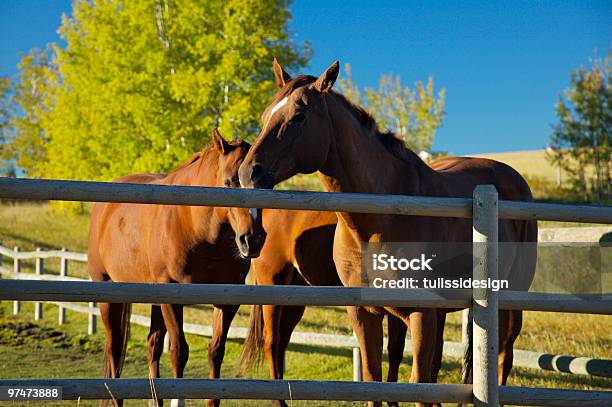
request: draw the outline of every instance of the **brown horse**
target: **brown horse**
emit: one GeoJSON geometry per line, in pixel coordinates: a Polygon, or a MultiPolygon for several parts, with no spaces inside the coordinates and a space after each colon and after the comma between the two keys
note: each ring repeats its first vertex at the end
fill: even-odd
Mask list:
{"type": "MultiPolygon", "coordinates": [[[[250,267],[250,258],[257,256],[265,240],[260,217],[248,209],[216,207],[106,203],[97,203],[93,208],[90,226],[88,253],[89,271],[93,281],[162,283],[243,284],[250,267]]],[[[115,182],[150,183],[170,185],[239,187],[237,171],[250,146],[244,141],[226,142],[215,129],[212,136],[213,143],[169,175],[140,174],[121,177],[115,182]]],[[[183,330],[183,305],[158,304],[152,306],[150,331],[148,337],[148,361],[150,378],[159,378],[159,361],[162,353],[164,336],[168,331],[171,363],[174,377],[181,378],[188,358],[188,348],[183,330]]],[[[106,330],[104,377],[116,378],[120,376],[129,325],[130,304],[100,303],[100,311],[106,330]]],[[[219,377],[228,329],[239,305],[214,305],[213,332],[208,350],[211,379],[219,377]]],[[[218,400],[208,400],[207,405],[219,405],[218,400]]]]}
{"type": "MultiPolygon", "coordinates": [[[[342,285],[333,262],[333,241],[337,220],[336,214],[331,212],[299,211],[263,209],[263,226],[267,233],[267,238],[259,257],[252,261],[253,270],[256,285],[291,285],[337,286],[342,285]]],[[[269,368],[270,377],[274,379],[283,379],[285,354],[293,330],[302,317],[305,307],[299,306],[253,305],[247,337],[245,341],[239,365],[246,371],[259,360],[262,349],[269,368]]],[[[389,362],[388,381],[397,381],[399,368],[403,355],[406,331],[406,325],[394,316],[389,316],[389,337],[388,348],[389,362]]],[[[278,400],[273,403],[279,406],[288,406],[284,401],[278,400]]]]}
{"type": "MultiPolygon", "coordinates": [[[[522,177],[510,167],[492,160],[473,158],[448,158],[429,166],[392,134],[380,132],[373,118],[363,109],[350,103],[344,96],[332,90],[339,68],[337,61],[319,77],[301,75],[292,79],[275,60],[274,71],[280,90],[263,113],[264,127],[240,168],[240,181],[243,187],[268,188],[298,173],[318,172],[326,191],[454,197],[470,197],[478,184],[494,184],[501,199],[532,201],[530,189],[522,177]]],[[[333,257],[340,279],[345,286],[361,286],[362,245],[374,242],[417,242],[450,243],[447,247],[462,247],[455,242],[472,242],[472,221],[467,219],[361,214],[339,212],[334,241],[333,257]]],[[[361,347],[364,379],[381,381],[382,315],[389,313],[400,318],[411,328],[413,353],[411,382],[435,382],[441,363],[443,332],[446,310],[388,307],[349,307],[349,316],[361,347]]],[[[500,251],[499,279],[508,279],[511,289],[527,289],[533,279],[536,255],[534,243],[510,246],[510,250],[500,251]]],[[[512,365],[514,342],[521,329],[522,315],[521,311],[500,311],[499,382],[505,384],[512,365]]],[[[537,225],[535,221],[501,220],[499,226],[499,237],[501,242],[535,242],[537,238],[537,225]]],[[[454,278],[470,278],[472,273],[471,255],[443,272],[454,278]]]]}

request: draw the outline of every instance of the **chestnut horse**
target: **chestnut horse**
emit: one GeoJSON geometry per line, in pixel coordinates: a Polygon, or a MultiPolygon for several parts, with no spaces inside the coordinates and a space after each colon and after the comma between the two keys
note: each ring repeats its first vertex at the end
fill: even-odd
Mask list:
{"type": "MultiPolygon", "coordinates": [[[[334,234],[338,218],[334,212],[297,211],[274,209],[263,209],[263,226],[267,233],[267,238],[259,257],[252,260],[252,271],[257,285],[288,285],[338,286],[342,285],[337,273],[332,256],[334,234]]],[[[300,306],[253,305],[248,332],[244,345],[239,364],[243,370],[247,370],[259,361],[262,349],[268,364],[270,378],[275,379],[283,379],[285,355],[293,330],[302,317],[305,307],[300,306]]],[[[390,315],[388,321],[389,338],[388,345],[389,367],[387,381],[397,381],[399,368],[403,357],[406,332],[406,325],[395,317],[390,315]]],[[[284,401],[278,400],[273,403],[278,406],[288,406],[284,401]]]]}
{"type": "MultiPolygon", "coordinates": [[[[341,94],[332,90],[339,71],[339,63],[335,63],[319,77],[301,75],[292,79],[275,60],[273,69],[280,89],[263,114],[264,127],[240,168],[240,182],[243,187],[268,188],[299,173],[318,172],[326,191],[452,197],[470,197],[478,184],[491,184],[496,187],[501,199],[530,201],[533,197],[525,180],[509,166],[492,160],[460,157],[446,158],[429,166],[392,134],[380,132],[376,122],[366,111],[350,102],[341,94]]],[[[361,286],[362,245],[375,242],[416,242],[449,243],[448,248],[465,246],[452,243],[472,241],[472,221],[468,219],[347,213],[339,212],[334,241],[333,257],[340,278],[344,286],[361,286]]],[[[447,310],[391,307],[348,307],[349,316],[361,348],[364,380],[381,381],[382,335],[382,315],[389,313],[402,319],[411,330],[413,359],[411,382],[435,382],[441,365],[443,332],[447,310]]],[[[528,289],[534,276],[536,256],[535,243],[508,245],[510,250],[500,251],[499,278],[509,280],[510,289],[528,289]]],[[[513,357],[513,344],[520,331],[522,323],[522,311],[500,311],[499,383],[504,385],[511,369],[513,357]]],[[[535,221],[501,220],[499,224],[499,239],[503,242],[537,242],[537,225],[535,221]]],[[[467,255],[468,261],[457,262],[444,271],[454,278],[470,278],[472,273],[472,257],[467,255]]]]}
{"type": "MultiPolygon", "coordinates": [[[[89,235],[88,258],[90,277],[95,281],[158,283],[243,284],[250,267],[250,258],[257,256],[265,240],[265,233],[262,228],[260,212],[239,208],[111,203],[96,203],[92,212],[89,235]]],[[[250,146],[244,141],[226,142],[215,129],[212,137],[213,143],[168,175],[150,174],[131,175],[120,178],[115,182],[162,184],[169,185],[239,187],[237,171],[250,146]]],[[[167,331],[169,335],[171,365],[174,377],[182,378],[189,352],[183,329],[183,305],[153,304],[151,312],[151,325],[148,337],[148,361],[150,378],[159,378],[159,361],[162,353],[164,337],[167,331]]],[[[130,304],[100,303],[100,311],[106,330],[106,341],[104,357],[104,376],[114,378],[119,378],[125,352],[130,314],[130,304]]],[[[213,315],[213,332],[208,351],[211,378],[219,377],[224,354],[228,329],[240,305],[215,305],[213,315]]],[[[219,405],[218,400],[208,400],[207,405],[219,405]]]]}

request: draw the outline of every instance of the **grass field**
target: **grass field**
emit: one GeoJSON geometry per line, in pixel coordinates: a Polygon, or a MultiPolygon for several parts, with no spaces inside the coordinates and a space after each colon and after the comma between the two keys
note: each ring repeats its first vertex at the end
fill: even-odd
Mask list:
{"type": "Polygon", "coordinates": [[[545,150],[528,150],[524,151],[518,151],[502,153],[491,153],[472,155],[474,157],[479,157],[493,159],[508,164],[522,174],[532,177],[536,176],[541,177],[548,181],[556,183],[557,179],[557,168],[552,166],[550,162],[546,158],[546,154],[545,150]]]}
{"type": "MultiPolygon", "coordinates": [[[[44,320],[36,324],[31,323],[32,305],[25,303],[20,317],[9,316],[11,303],[4,301],[0,307],[0,376],[16,378],[38,377],[55,378],[99,377],[102,357],[103,329],[92,337],[86,336],[86,316],[68,311],[68,323],[60,328],[56,327],[57,307],[45,305],[44,320]]],[[[554,353],[612,359],[612,317],[606,316],[559,314],[528,312],[525,317],[524,330],[517,342],[518,348],[554,353]]],[[[38,246],[45,248],[66,247],[74,251],[86,251],[87,215],[66,216],[52,212],[45,205],[27,204],[16,205],[0,205],[0,242],[5,246],[19,245],[24,250],[31,250],[38,246]]],[[[287,357],[287,379],[304,379],[350,380],[352,376],[351,350],[325,347],[291,345],[287,357]]],[[[511,378],[509,385],[586,389],[612,388],[612,380],[516,368],[511,378]]],[[[344,334],[350,335],[351,331],[344,309],[340,307],[309,307],[297,330],[344,334]]],[[[134,327],[126,362],[125,377],[147,377],[145,344],[146,330],[141,327],[134,327]]],[[[191,351],[185,377],[206,377],[208,373],[206,349],[207,338],[188,336],[191,351]]],[[[235,377],[235,364],[242,344],[238,341],[231,341],[228,346],[222,377],[235,377]]],[[[457,359],[445,359],[440,381],[447,383],[459,383],[460,367],[457,359]]],[[[209,306],[186,309],[186,321],[209,325],[212,313],[209,306]]],[[[445,339],[457,341],[460,337],[460,314],[456,313],[450,315],[445,339]]],[[[250,308],[242,307],[234,322],[234,326],[246,326],[250,308]]],[[[70,268],[71,275],[86,277],[85,267],[72,262],[70,268]]],[[[411,361],[408,354],[401,370],[401,380],[407,380],[411,361]]],[[[234,406],[256,406],[268,403],[229,401],[223,405],[234,406]]],[[[135,304],[133,312],[148,315],[149,306],[135,304]]],[[[329,404],[295,401],[294,406],[323,406],[329,404]]],[[[163,356],[163,377],[169,377],[169,360],[163,356]]],[[[57,270],[58,264],[48,260],[44,267],[51,271],[57,270]]],[[[24,262],[23,271],[32,270],[32,265],[24,262]]],[[[134,401],[126,405],[145,405],[145,401],[134,401]]],[[[266,377],[264,369],[252,377],[266,377]]],[[[334,403],[334,405],[363,405],[360,403],[334,403]]],[[[67,402],[54,405],[77,405],[67,402]]],[[[95,405],[81,401],[80,405],[95,405]]],[[[202,405],[194,402],[190,405],[202,405]]]]}

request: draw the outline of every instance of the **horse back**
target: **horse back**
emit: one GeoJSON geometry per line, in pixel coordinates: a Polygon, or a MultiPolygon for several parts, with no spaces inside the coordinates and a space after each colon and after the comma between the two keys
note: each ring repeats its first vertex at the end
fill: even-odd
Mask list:
{"type": "MultiPolygon", "coordinates": [[[[500,200],[533,201],[532,193],[525,179],[514,169],[508,165],[491,159],[466,157],[448,157],[432,162],[430,166],[449,181],[448,184],[454,186],[456,196],[471,197],[476,185],[485,184],[493,184],[497,190],[500,200]]],[[[535,272],[535,265],[537,258],[537,220],[522,220],[504,219],[499,222],[499,242],[506,242],[500,246],[500,276],[504,274],[512,276],[511,281],[514,289],[527,289],[530,285],[535,272]]]]}
{"type": "Polygon", "coordinates": [[[441,175],[448,180],[450,184],[458,186],[457,192],[463,195],[471,197],[475,186],[481,184],[491,184],[495,186],[499,195],[499,199],[527,201],[532,201],[532,196],[531,191],[528,185],[524,179],[515,169],[504,163],[490,159],[467,157],[446,157],[431,163],[430,167],[437,171],[441,175]]]}
{"type": "MultiPolygon", "coordinates": [[[[155,205],[98,202],[93,205],[89,229],[88,252],[88,266],[91,278],[95,281],[150,281],[149,277],[144,274],[146,269],[147,257],[146,253],[147,233],[150,229],[148,222],[154,217],[153,212],[157,209],[155,205]]],[[[115,179],[114,182],[144,184],[159,181],[165,177],[161,174],[132,174],[115,179]]]]}

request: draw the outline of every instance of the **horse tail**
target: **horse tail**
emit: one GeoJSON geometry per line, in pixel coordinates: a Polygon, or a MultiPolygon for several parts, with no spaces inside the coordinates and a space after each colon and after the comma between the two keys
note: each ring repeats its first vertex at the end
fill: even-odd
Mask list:
{"type": "MultiPolygon", "coordinates": [[[[469,308],[468,314],[466,338],[467,341],[463,358],[462,363],[462,383],[467,384],[472,383],[473,379],[473,371],[472,373],[473,365],[472,363],[473,357],[473,309],[469,308]]],[[[459,403],[459,407],[463,406],[463,403],[459,403]]]]}
{"type": "Polygon", "coordinates": [[[261,360],[261,351],[263,347],[264,336],[263,331],[263,309],[262,305],[253,305],[250,317],[249,326],[247,334],[239,360],[239,366],[241,366],[242,373],[247,373],[252,367],[260,364],[261,360]]]}
{"type": "Polygon", "coordinates": [[[120,330],[117,336],[122,341],[118,344],[113,344],[113,345],[121,348],[121,352],[118,364],[115,367],[115,375],[113,376],[112,357],[112,352],[105,352],[103,366],[103,377],[110,378],[110,377],[120,377],[125,358],[130,329],[130,324],[132,304],[128,303],[124,303],[119,305],[123,306],[121,311],[120,330]]]}

